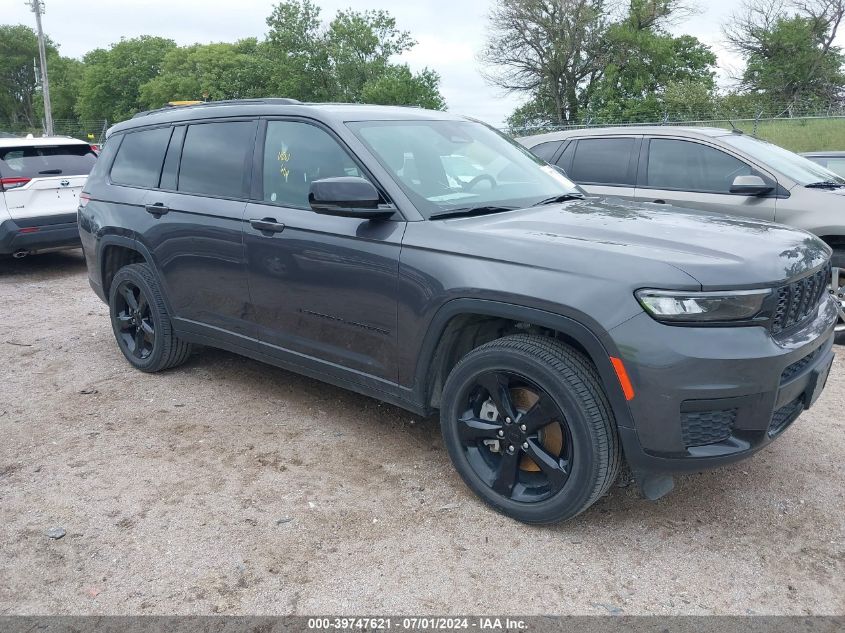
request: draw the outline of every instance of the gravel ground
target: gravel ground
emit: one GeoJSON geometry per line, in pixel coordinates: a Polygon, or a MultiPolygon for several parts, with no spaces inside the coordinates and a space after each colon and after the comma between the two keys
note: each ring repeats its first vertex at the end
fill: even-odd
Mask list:
{"type": "Polygon", "coordinates": [[[88,287],[82,255],[75,251],[0,262],[0,614],[177,614],[448,613],[576,614],[845,614],[845,433],[845,350],[839,352],[826,394],[783,437],[750,460],[718,471],[678,478],[674,492],[656,503],[640,500],[633,487],[617,488],[573,522],[551,527],[527,527],[492,512],[468,491],[450,465],[434,419],[421,419],[394,407],[228,353],[206,349],[179,369],[152,376],[130,369],[113,341],[105,308],[88,287]],[[52,527],[67,532],[57,540],[46,535],[52,527]]]}

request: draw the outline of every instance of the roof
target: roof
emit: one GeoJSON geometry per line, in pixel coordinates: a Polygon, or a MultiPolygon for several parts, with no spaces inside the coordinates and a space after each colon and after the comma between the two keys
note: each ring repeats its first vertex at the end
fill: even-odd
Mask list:
{"type": "Polygon", "coordinates": [[[50,137],[35,137],[31,138],[21,137],[0,137],[0,148],[11,147],[53,146],[60,145],[88,144],[88,142],[66,136],[54,136],[50,137]]]}
{"type": "Polygon", "coordinates": [[[413,107],[339,103],[303,103],[292,99],[276,98],[265,98],[210,102],[187,106],[171,107],[136,114],[133,118],[115,125],[108,130],[108,135],[117,132],[142,126],[224,117],[287,115],[298,116],[335,121],[396,120],[464,120],[463,118],[443,112],[413,107]]]}
{"type": "Polygon", "coordinates": [[[809,157],[821,157],[838,158],[845,157],[845,151],[814,151],[812,152],[807,152],[801,153],[802,156],[809,157]]]}
{"type": "Polygon", "coordinates": [[[585,136],[608,135],[637,135],[666,136],[715,137],[724,136],[732,133],[731,129],[711,127],[700,127],[667,125],[663,126],[654,125],[652,126],[634,126],[594,127],[569,130],[563,130],[541,134],[521,137],[517,140],[526,145],[533,146],[543,142],[585,136]]]}

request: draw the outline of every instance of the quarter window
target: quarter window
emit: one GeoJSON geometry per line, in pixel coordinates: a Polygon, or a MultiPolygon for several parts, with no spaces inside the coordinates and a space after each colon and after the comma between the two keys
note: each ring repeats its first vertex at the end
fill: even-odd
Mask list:
{"type": "Polygon", "coordinates": [[[577,182],[614,185],[634,185],[633,179],[629,176],[629,164],[635,138],[608,138],[606,139],[583,139],[578,141],[575,151],[573,164],[569,175],[577,182]]]}
{"type": "Polygon", "coordinates": [[[110,172],[112,183],[151,188],[157,187],[164,157],[171,131],[171,127],[166,127],[127,133],[124,137],[110,172]]]}
{"type": "Polygon", "coordinates": [[[187,130],[181,157],[178,181],[178,190],[192,193],[215,196],[240,198],[247,197],[248,169],[253,151],[256,125],[254,121],[233,121],[229,122],[206,123],[190,125],[187,130]]]}
{"type": "Polygon", "coordinates": [[[647,186],[654,188],[719,193],[729,193],[730,187],[736,176],[752,174],[750,166],[724,152],[699,143],[669,139],[652,139],[650,143],[647,173],[647,186]]]}
{"type": "Polygon", "coordinates": [[[365,177],[349,154],[325,131],[317,126],[296,121],[268,121],[263,164],[263,201],[286,206],[305,209],[309,208],[308,195],[312,181],[326,178],[348,176],[365,177]]]}
{"type": "Polygon", "coordinates": [[[530,149],[533,154],[547,162],[551,162],[555,154],[558,150],[562,142],[560,141],[552,141],[539,144],[530,149]]]}

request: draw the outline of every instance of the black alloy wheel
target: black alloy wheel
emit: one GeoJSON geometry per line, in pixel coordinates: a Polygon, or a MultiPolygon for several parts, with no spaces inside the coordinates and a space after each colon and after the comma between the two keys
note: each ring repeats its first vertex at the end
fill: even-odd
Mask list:
{"type": "Polygon", "coordinates": [[[142,289],[130,280],[124,280],[118,286],[116,291],[115,312],[115,319],[117,326],[118,340],[128,353],[139,360],[145,360],[151,355],[155,346],[155,326],[149,302],[142,289]]]}
{"type": "Polygon", "coordinates": [[[525,377],[509,371],[490,371],[479,375],[465,390],[463,397],[465,404],[463,412],[458,421],[458,431],[467,460],[479,478],[504,498],[522,502],[542,501],[560,492],[568,480],[573,461],[572,438],[564,414],[549,394],[525,377]]]}

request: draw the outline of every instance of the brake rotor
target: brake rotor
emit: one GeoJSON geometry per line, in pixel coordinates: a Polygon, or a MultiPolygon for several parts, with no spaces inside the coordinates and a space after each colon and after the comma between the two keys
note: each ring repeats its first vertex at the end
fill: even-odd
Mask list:
{"type": "MultiPolygon", "coordinates": [[[[555,456],[559,456],[563,448],[563,432],[558,420],[550,420],[548,425],[541,428],[538,433],[540,443],[546,451],[555,456]]],[[[521,413],[525,413],[539,400],[539,396],[530,389],[524,387],[510,388],[510,394],[515,408],[521,413]]],[[[523,455],[520,461],[520,471],[537,472],[541,470],[536,462],[527,455],[523,455]]]]}

